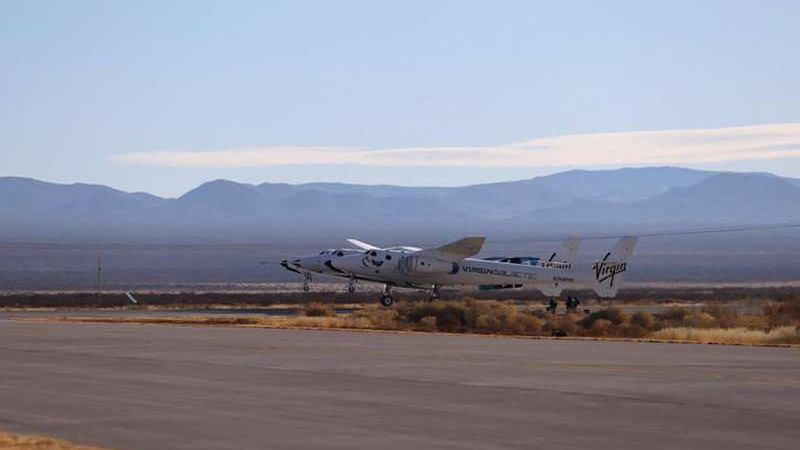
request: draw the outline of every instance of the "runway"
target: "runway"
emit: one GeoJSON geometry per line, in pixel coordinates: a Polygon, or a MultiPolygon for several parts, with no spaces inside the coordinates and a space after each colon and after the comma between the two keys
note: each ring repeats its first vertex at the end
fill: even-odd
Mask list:
{"type": "Polygon", "coordinates": [[[476,448],[578,448],[595,449],[644,448],[795,449],[800,441],[800,349],[721,346],[539,340],[467,336],[286,330],[127,324],[45,323],[0,320],[0,430],[47,435],[75,442],[124,449],[339,448],[476,448]]]}

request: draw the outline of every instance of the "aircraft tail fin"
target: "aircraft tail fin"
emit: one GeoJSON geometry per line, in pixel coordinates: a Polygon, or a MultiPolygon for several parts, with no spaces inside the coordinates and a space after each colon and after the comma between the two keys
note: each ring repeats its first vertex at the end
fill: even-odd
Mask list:
{"type": "Polygon", "coordinates": [[[606,253],[602,260],[594,262],[592,266],[593,288],[599,297],[607,298],[616,296],[623,279],[624,274],[627,270],[628,263],[632,256],[638,237],[634,236],[626,236],[621,239],[610,252],[606,253]]]}
{"type": "Polygon", "coordinates": [[[573,263],[577,254],[581,244],[580,238],[576,237],[569,237],[564,241],[556,252],[550,255],[548,262],[558,262],[573,263]]]}

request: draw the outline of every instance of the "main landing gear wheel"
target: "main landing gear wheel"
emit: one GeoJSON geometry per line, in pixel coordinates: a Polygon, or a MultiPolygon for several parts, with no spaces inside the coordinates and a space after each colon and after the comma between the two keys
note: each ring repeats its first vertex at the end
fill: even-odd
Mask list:
{"type": "Polygon", "coordinates": [[[354,293],[356,289],[355,286],[355,282],[356,282],[355,278],[350,278],[350,279],[347,286],[347,292],[352,294],[353,293],[354,293]]]}
{"type": "Polygon", "coordinates": [[[440,298],[439,285],[435,284],[432,287],[432,291],[430,299],[429,297],[429,302],[431,302],[440,298]]]}
{"type": "Polygon", "coordinates": [[[575,294],[571,294],[567,296],[566,302],[566,314],[577,312],[578,308],[581,303],[580,299],[575,294]]]}
{"type": "Polygon", "coordinates": [[[381,305],[385,306],[386,307],[390,307],[393,303],[393,299],[391,293],[391,286],[387,284],[384,285],[384,290],[383,295],[380,300],[381,305]]]}
{"type": "Polygon", "coordinates": [[[304,278],[303,287],[303,291],[305,292],[309,292],[310,290],[310,286],[309,284],[312,280],[311,275],[310,273],[306,273],[304,278]]]}

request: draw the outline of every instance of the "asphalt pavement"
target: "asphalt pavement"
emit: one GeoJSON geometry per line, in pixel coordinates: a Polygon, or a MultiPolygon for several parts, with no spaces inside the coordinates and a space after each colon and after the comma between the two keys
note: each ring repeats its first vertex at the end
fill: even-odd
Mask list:
{"type": "Polygon", "coordinates": [[[47,435],[79,443],[127,449],[364,448],[463,448],[710,449],[796,449],[800,440],[800,350],[783,348],[545,340],[467,336],[126,324],[28,322],[4,319],[0,321],[0,430],[47,435]]]}

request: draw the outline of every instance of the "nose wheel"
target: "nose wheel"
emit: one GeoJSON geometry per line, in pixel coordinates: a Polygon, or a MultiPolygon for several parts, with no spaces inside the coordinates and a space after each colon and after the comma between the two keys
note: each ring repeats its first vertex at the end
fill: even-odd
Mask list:
{"type": "Polygon", "coordinates": [[[391,286],[385,283],[384,287],[384,291],[382,296],[380,300],[381,305],[385,307],[389,307],[393,305],[393,299],[391,293],[391,286]]]}
{"type": "Polygon", "coordinates": [[[305,273],[304,276],[303,287],[303,291],[305,292],[309,292],[310,290],[310,284],[312,280],[311,275],[310,273],[305,273]]]}

